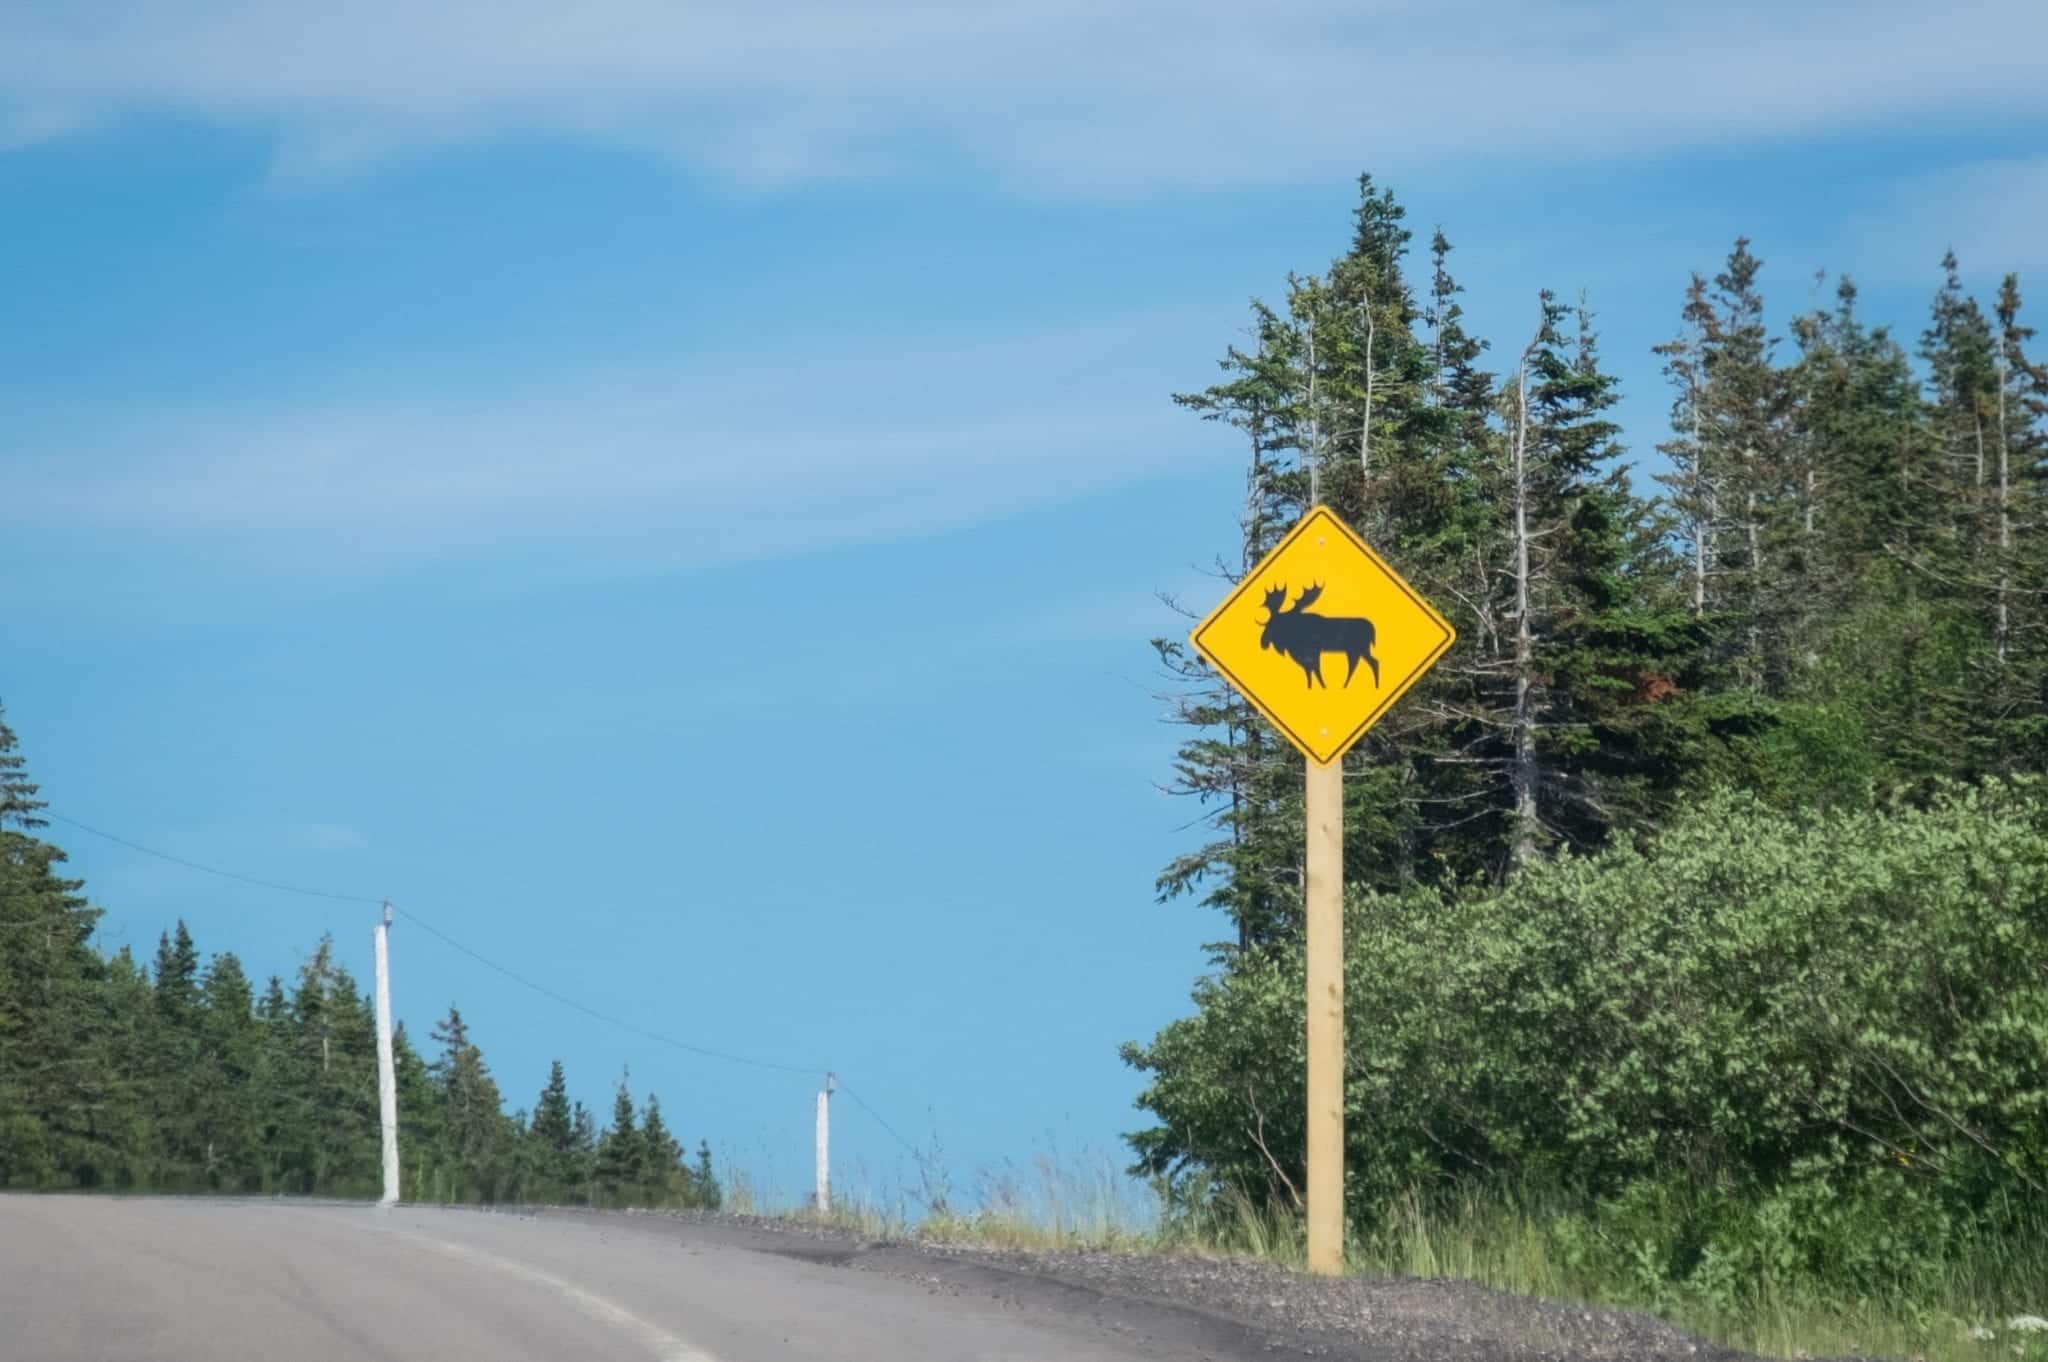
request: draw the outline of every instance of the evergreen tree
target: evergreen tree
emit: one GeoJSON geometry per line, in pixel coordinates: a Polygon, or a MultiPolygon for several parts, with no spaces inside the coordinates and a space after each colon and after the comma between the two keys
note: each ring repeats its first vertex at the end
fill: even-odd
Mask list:
{"type": "Polygon", "coordinates": [[[1906,355],[1884,328],[1867,329],[1857,310],[1858,292],[1851,278],[1839,278],[1833,312],[1816,311],[1794,323],[1801,354],[1792,377],[1801,443],[1811,451],[1806,463],[1818,491],[1807,498],[1806,537],[1816,541],[1801,634],[1811,640],[1825,619],[1854,604],[1869,568],[1922,535],[1937,509],[1913,467],[1923,419],[1919,394],[1906,355]]]}
{"type": "Polygon", "coordinates": [[[444,1201],[458,1198],[461,1187],[470,1182],[449,1162],[445,1096],[428,1063],[412,1043],[402,1022],[394,1028],[393,1044],[395,1085],[397,1094],[402,1195],[410,1201],[444,1201]]]}
{"type": "MultiPolygon", "coordinates": [[[[1172,699],[1177,720],[1198,731],[1181,749],[1172,789],[1214,809],[1219,836],[1169,865],[1156,883],[1162,899],[1208,887],[1203,903],[1223,910],[1236,927],[1235,948],[1243,952],[1283,934],[1293,911],[1287,897],[1296,859],[1276,833],[1289,801],[1291,750],[1269,730],[1254,708],[1196,658],[1181,637],[1162,637],[1151,641],[1164,669],[1182,688],[1172,699]]],[[[1253,351],[1230,347],[1220,366],[1233,377],[1202,392],[1174,396],[1176,404],[1242,431],[1249,447],[1235,562],[1218,564],[1218,573],[1235,581],[1270,550],[1301,510],[1299,480],[1283,465],[1293,437],[1288,409],[1295,386],[1286,323],[1263,304],[1254,303],[1253,351]]]]}
{"type": "Polygon", "coordinates": [[[272,974],[256,1007],[256,1059],[251,1081],[250,1103],[255,1115],[255,1130],[259,1155],[259,1189],[272,1192],[300,1189],[290,1184],[303,1160],[298,1154],[307,1141],[303,1130],[308,1118],[301,1065],[297,1061],[291,1030],[291,1007],[278,976],[272,974]]]}
{"type": "Polygon", "coordinates": [[[1432,267],[1431,305],[1426,315],[1431,338],[1431,379],[1429,394],[1431,406],[1453,413],[1456,419],[1446,434],[1465,445],[1477,445],[1485,439],[1487,413],[1493,408],[1493,376],[1477,366],[1488,347],[1487,342],[1465,332],[1463,309],[1455,298],[1466,290],[1448,273],[1447,262],[1453,247],[1440,227],[1433,235],[1431,245],[1432,267]]]}
{"type": "Polygon", "coordinates": [[[1468,453],[1470,471],[1485,491],[1486,518],[1473,520],[1458,546],[1481,564],[1460,596],[1471,627],[1462,633],[1459,654],[1445,661],[1435,694],[1448,773],[1434,781],[1439,798],[1456,798],[1467,832],[1462,868],[1496,879],[1555,844],[1596,847],[1614,830],[1647,827],[1673,799],[1692,761],[1666,701],[1683,702],[1705,631],[1674,588],[1672,564],[1651,511],[1631,493],[1607,411],[1615,402],[1614,381],[1601,366],[1589,308],[1570,309],[1547,291],[1539,297],[1538,326],[1502,396],[1502,434],[1468,453]]]}
{"type": "Polygon", "coordinates": [[[452,1170],[460,1170],[464,1176],[457,1199],[498,1200],[504,1189],[510,1141],[499,1090],[457,1009],[451,1005],[448,1015],[432,1033],[442,1052],[431,1068],[441,1097],[445,1161],[452,1170]]]}
{"type": "Polygon", "coordinates": [[[1787,606],[1797,592],[1785,569],[1794,535],[1789,531],[1803,495],[1793,475],[1788,422],[1793,398],[1787,378],[1771,359],[1776,342],[1767,332],[1758,280],[1762,265],[1744,237],[1737,240],[1723,270],[1714,277],[1714,293],[1702,329],[1701,458],[1718,471],[1719,514],[1728,524],[1715,557],[1724,606],[1733,621],[1738,675],[1749,688],[1772,694],[1788,672],[1783,658],[1790,635],[1787,606]]]}
{"type": "Polygon", "coordinates": [[[46,824],[37,815],[43,807],[13,732],[0,717],[0,1185],[41,1186],[58,1179],[75,1186],[98,1186],[108,1180],[112,1166],[128,1157],[114,1108],[129,1097],[104,1069],[105,1027],[110,1000],[107,965],[90,946],[100,914],[80,896],[81,882],[61,874],[65,853],[32,834],[46,824]]]}
{"type": "Polygon", "coordinates": [[[723,1208],[723,1190],[714,1170],[708,1141],[700,1141],[696,1164],[691,1174],[691,1189],[697,1206],[714,1212],[723,1208]]]}
{"type": "Polygon", "coordinates": [[[635,1123],[635,1111],[629,1088],[629,1074],[623,1074],[615,1094],[613,1121],[598,1143],[596,1162],[596,1182],[600,1193],[608,1204],[616,1204],[633,1195],[642,1181],[645,1164],[645,1145],[635,1123]]]}
{"type": "Polygon", "coordinates": [[[349,972],[335,960],[331,938],[323,937],[301,972],[292,1007],[294,1036],[301,1072],[310,1096],[305,1185],[361,1194],[376,1191],[381,1180],[376,1089],[373,1005],[361,994],[349,972]]]}
{"type": "Polygon", "coordinates": [[[38,814],[47,804],[38,798],[39,787],[28,778],[25,759],[18,751],[18,739],[6,722],[4,706],[0,706],[0,832],[12,827],[23,834],[48,825],[38,814]]]}
{"type": "Polygon", "coordinates": [[[151,1069],[155,1099],[152,1123],[157,1134],[161,1176],[172,1185],[189,1185],[205,1163],[198,1102],[206,1084],[201,1068],[199,955],[183,919],[178,920],[174,936],[161,935],[153,969],[155,1014],[151,1031],[151,1069]]]}
{"type": "MultiPolygon", "coordinates": [[[[1287,313],[1253,304],[1252,350],[1231,347],[1222,363],[1229,380],[1176,402],[1246,432],[1248,455],[1238,550],[1218,573],[1234,581],[1257,562],[1313,502],[1330,504],[1434,596],[1454,552],[1482,497],[1463,471],[1470,458],[1461,440],[1486,420],[1471,404],[1491,383],[1471,366],[1480,351],[1462,331],[1440,233],[1432,283],[1432,345],[1425,346],[1413,330],[1423,319],[1400,268],[1410,235],[1394,196],[1362,176],[1351,250],[1321,276],[1290,277],[1287,313]]],[[[1173,638],[1153,642],[1178,690],[1175,717],[1197,732],[1181,747],[1173,789],[1205,804],[1220,836],[1170,865],[1158,884],[1163,897],[1207,888],[1205,902],[1226,909],[1238,930],[1233,953],[1263,950],[1291,939],[1300,927],[1300,762],[1286,742],[1173,638]]],[[[1435,854],[1439,837],[1459,844],[1456,775],[1430,760],[1442,747],[1442,731],[1410,713],[1385,724],[1347,765],[1347,866],[1384,884],[1441,873],[1449,862],[1435,854]]]]}
{"type": "MultiPolygon", "coordinates": [[[[1924,345],[1932,396],[1924,398],[1902,347],[1858,315],[1855,285],[1838,280],[1833,306],[1794,320],[1797,360],[1781,366],[1765,320],[1760,261],[1742,237],[1713,278],[1692,277],[1680,339],[1659,348],[1675,388],[1667,497],[1653,504],[1633,492],[1609,412],[1614,398],[1588,315],[1544,296],[1538,332],[1503,388],[1478,368],[1482,346],[1465,333],[1445,235],[1433,236],[1426,306],[1418,311],[1399,272],[1407,238],[1398,204],[1364,180],[1351,251],[1318,276],[1289,275],[1285,310],[1254,304],[1251,344],[1226,351],[1223,382],[1175,401],[1247,437],[1237,541],[1216,569],[1234,583],[1316,500],[1330,504],[1454,620],[1459,645],[1346,760],[1345,865],[1353,889],[1466,894],[1471,879],[1539,869],[1550,851],[1640,842],[1716,785],[1738,784],[1785,808],[1853,806],[1896,793],[1935,799],[1942,779],[2048,766],[2048,447],[2048,376],[2025,353],[2016,281],[2009,281],[1990,322],[1962,293],[1952,261],[1924,345]]],[[[1174,1119],[1258,1129],[1281,1148],[1296,1101],[1269,1082],[1271,1044],[1243,1033],[1231,1008],[1298,962],[1301,825],[1298,758],[1175,640],[1155,640],[1189,729],[1172,788],[1203,801],[1216,832],[1160,876],[1161,896],[1197,892],[1230,915],[1238,937],[1198,996],[1211,1043],[1197,1056],[1162,1039],[1124,1054],[1172,1094],[1168,1125],[1131,1137],[1146,1171],[1166,1172],[1197,1155],[1174,1119]]]]}
{"type": "Polygon", "coordinates": [[[548,1081],[536,1103],[528,1128],[528,1138],[534,1148],[534,1164],[544,1186],[557,1194],[578,1186],[582,1180],[577,1158],[575,1120],[568,1095],[563,1064],[558,1058],[551,1065],[548,1081]]]}
{"type": "Polygon", "coordinates": [[[572,1146],[574,1166],[577,1174],[576,1197],[582,1204],[596,1205],[598,1200],[597,1183],[600,1139],[593,1114],[578,1100],[573,1107],[573,1134],[572,1146]]]}
{"type": "Polygon", "coordinates": [[[59,1167],[68,1174],[68,1185],[81,1189],[137,1190],[182,1183],[181,1170],[166,1165],[158,1123],[163,1084],[178,1080],[158,1069],[157,1010],[148,976],[125,947],[109,963],[93,1016],[83,1036],[82,1061],[75,1071],[80,1078],[68,1097],[68,1110],[54,1125],[65,1141],[59,1167]]]}
{"type": "Polygon", "coordinates": [[[176,1030],[190,1027],[197,1011],[199,996],[199,970],[198,953],[184,921],[180,919],[176,922],[175,939],[168,934],[161,937],[155,964],[154,983],[158,1013],[165,1026],[176,1030]]]}
{"type": "Polygon", "coordinates": [[[1992,523],[1994,536],[1990,580],[1993,614],[1993,679],[1990,710],[1997,716],[1996,766],[2007,771],[2048,769],[2048,363],[2032,360],[2027,348],[2037,332],[2020,320],[2022,302],[2017,275],[2005,275],[1994,308],[1998,328],[1994,403],[1995,465],[1992,523]]]}
{"type": "Polygon", "coordinates": [[[1999,389],[1997,347],[1991,327],[1975,299],[1963,290],[1956,256],[1950,251],[1942,257],[1943,283],[1935,297],[1920,349],[1930,372],[1932,432],[1942,459],[1931,476],[1943,517],[1944,535],[1954,547],[1944,556],[1950,568],[1982,569],[1987,557],[1987,514],[1995,469],[1995,402],[1999,389]]]}
{"type": "Polygon", "coordinates": [[[207,1187],[224,1191],[256,1190],[261,1184],[261,1161],[250,1095],[257,1071],[262,1031],[253,1013],[254,1000],[250,984],[237,957],[230,951],[215,955],[207,968],[201,994],[200,1049],[191,1079],[199,1173],[207,1187]]]}
{"type": "Polygon", "coordinates": [[[649,1204],[662,1205],[681,1192],[687,1197],[689,1171],[682,1163],[682,1147],[669,1130],[662,1115],[658,1097],[650,1094],[644,1103],[640,1128],[641,1152],[639,1156],[641,1198],[649,1204]]]}

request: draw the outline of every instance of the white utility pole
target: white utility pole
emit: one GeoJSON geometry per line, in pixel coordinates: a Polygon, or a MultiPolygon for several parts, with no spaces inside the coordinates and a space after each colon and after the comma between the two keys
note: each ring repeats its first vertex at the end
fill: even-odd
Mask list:
{"type": "Polygon", "coordinates": [[[817,1095],[816,1121],[815,1208],[821,1216],[830,1210],[829,1172],[829,1099],[836,1086],[834,1074],[827,1072],[823,1089],[817,1095]]]}
{"type": "Polygon", "coordinates": [[[392,918],[392,906],[386,901],[383,906],[382,920],[375,929],[375,989],[383,1185],[381,1204],[390,1205],[399,1200],[400,1186],[397,1133],[397,1111],[390,990],[388,936],[392,918]]]}

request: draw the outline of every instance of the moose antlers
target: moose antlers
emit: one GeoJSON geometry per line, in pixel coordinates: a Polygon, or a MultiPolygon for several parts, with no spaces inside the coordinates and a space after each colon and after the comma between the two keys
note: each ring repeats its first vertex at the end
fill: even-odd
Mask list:
{"type": "Polygon", "coordinates": [[[1288,587],[1283,583],[1265,593],[1266,608],[1273,614],[1291,614],[1298,613],[1315,603],[1323,593],[1323,586],[1318,584],[1305,588],[1291,607],[1285,605],[1288,587]]]}

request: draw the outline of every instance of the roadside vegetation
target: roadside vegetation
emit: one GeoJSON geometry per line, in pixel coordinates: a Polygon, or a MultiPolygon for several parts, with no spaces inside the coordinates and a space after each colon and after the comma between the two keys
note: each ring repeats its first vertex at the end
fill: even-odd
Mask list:
{"type": "MultiPolygon", "coordinates": [[[[13,733],[0,713],[0,1190],[247,1193],[374,1197],[382,1190],[373,1000],[321,941],[290,983],[272,975],[258,990],[232,950],[203,957],[183,922],[163,934],[147,967],[125,945],[108,955],[96,948],[97,909],[81,896],[82,882],[63,876],[64,851],[44,836],[43,805],[13,733]]],[[[653,1094],[637,1106],[622,1073],[608,1123],[569,1098],[563,1066],[556,1062],[532,1109],[506,1113],[500,1089],[458,1009],[452,1006],[432,1032],[430,1059],[399,1026],[394,1036],[404,1197],[433,1202],[550,1202],[602,1206],[717,1206],[722,1194],[707,1142],[689,1159],[653,1094]]]]}
{"type": "MultiPolygon", "coordinates": [[[[1315,501],[1330,504],[1454,622],[1459,643],[1346,760],[1348,1210],[1352,1265],[1644,1307],[1718,1338],[1769,1352],[1999,1357],[2048,1353],[2048,1206],[2048,735],[2048,367],[2036,360],[2015,274],[1980,304],[1948,257],[1914,353],[1865,315],[1850,279],[1815,280],[1807,308],[1770,321],[1761,258],[1739,239],[1715,273],[1672,282],[1671,424],[1653,475],[1630,471],[1591,305],[1531,290],[1528,332],[1496,350],[1469,332],[1442,230],[1415,275],[1404,208],[1365,177],[1348,249],[1322,273],[1289,276],[1283,304],[1254,303],[1246,340],[1223,351],[1220,382],[1175,400],[1241,439],[1245,472],[1218,578],[1238,581],[1315,501]]],[[[1156,641],[1171,715],[1189,728],[1172,784],[1205,812],[1210,836],[1162,871],[1158,892],[1219,912],[1226,929],[1187,1016],[1123,1054],[1146,1081],[1132,1151],[1161,1200],[1153,1243],[1296,1259],[1302,1140],[1301,759],[1173,633],[1156,641]]]]}

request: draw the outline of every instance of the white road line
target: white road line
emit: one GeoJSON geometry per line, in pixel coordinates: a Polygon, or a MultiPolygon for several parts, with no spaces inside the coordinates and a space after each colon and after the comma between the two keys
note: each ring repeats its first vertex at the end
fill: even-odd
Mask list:
{"type": "Polygon", "coordinates": [[[574,1283],[519,1262],[467,1246],[408,1231],[393,1231],[395,1236],[452,1257],[507,1274],[554,1292],[587,1316],[631,1335],[660,1362],[719,1362],[715,1358],[625,1308],[574,1283]]]}

